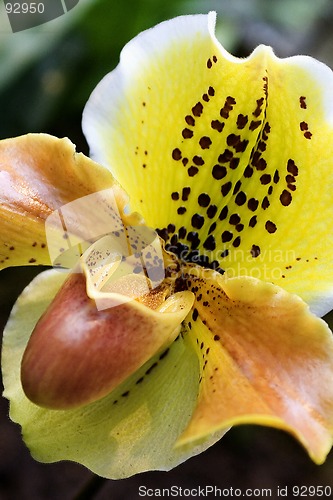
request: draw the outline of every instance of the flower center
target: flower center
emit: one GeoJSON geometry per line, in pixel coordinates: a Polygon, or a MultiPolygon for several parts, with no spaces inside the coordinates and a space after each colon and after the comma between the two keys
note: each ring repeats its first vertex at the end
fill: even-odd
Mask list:
{"type": "Polygon", "coordinates": [[[165,250],[172,253],[182,262],[187,263],[191,263],[202,267],[206,269],[210,269],[218,272],[223,275],[225,271],[221,268],[218,260],[210,260],[207,255],[201,254],[199,250],[192,248],[195,246],[195,242],[192,241],[191,249],[184,243],[177,240],[172,236],[170,240],[169,234],[167,230],[156,229],[157,234],[164,240],[165,244],[165,250]]]}

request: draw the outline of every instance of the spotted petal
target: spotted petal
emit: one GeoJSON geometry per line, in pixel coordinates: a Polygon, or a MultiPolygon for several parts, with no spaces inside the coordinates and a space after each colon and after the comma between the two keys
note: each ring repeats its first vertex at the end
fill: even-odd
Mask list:
{"type": "Polygon", "coordinates": [[[199,367],[196,352],[185,344],[180,335],[170,348],[155,356],[126,381],[104,398],[92,404],[69,410],[48,410],[33,404],[25,395],[21,385],[20,364],[30,335],[36,323],[62,285],[68,274],[50,270],[39,275],[26,289],[18,300],[5,330],[2,357],[3,378],[5,389],[4,395],[10,400],[10,417],[22,426],[23,436],[35,459],[45,462],[72,460],[83,464],[99,475],[111,478],[123,478],[150,469],[168,470],[192,456],[201,452],[219,439],[226,430],[219,431],[191,446],[174,447],[177,438],[186,427],[195,406],[197,396],[199,367]]]}
{"type": "Polygon", "coordinates": [[[188,334],[185,338],[187,343],[196,348],[200,359],[200,388],[198,404],[189,425],[181,437],[179,443],[189,443],[219,429],[238,424],[251,423],[273,426],[291,432],[305,447],[315,462],[322,464],[333,443],[333,344],[331,332],[323,321],[310,313],[306,304],[295,295],[289,294],[276,286],[248,277],[213,280],[192,279],[197,296],[195,308],[188,322],[188,334]]]}
{"type": "Polygon", "coordinates": [[[112,229],[111,218],[118,218],[118,225],[123,225],[119,218],[127,201],[125,195],[120,189],[108,171],[81,154],[75,153],[74,145],[67,139],[60,139],[44,134],[31,134],[24,136],[0,141],[0,269],[8,266],[38,264],[58,264],[57,255],[76,245],[70,240],[75,236],[82,242],[92,236],[97,237],[112,229]],[[78,229],[77,217],[73,220],[73,213],[84,218],[80,229],[85,227],[85,234],[74,234],[73,226],[78,229]],[[80,213],[82,206],[77,201],[69,208],[70,202],[84,197],[85,214],[80,213]],[[100,217],[103,212],[109,216],[100,217]],[[89,198],[93,193],[93,199],[89,202],[89,198]]]}
{"type": "Polygon", "coordinates": [[[158,229],[171,249],[188,260],[193,260],[196,252],[198,261],[227,272],[228,276],[246,275],[274,283],[302,297],[318,315],[332,308],[333,261],[332,257],[333,239],[332,223],[333,217],[332,189],[333,125],[332,72],[324,65],[308,57],[298,56],[282,60],[277,58],[269,47],[260,46],[246,59],[235,59],[221,47],[214,34],[215,14],[184,16],[164,23],[139,35],[123,49],[119,66],[102,80],[93,93],[84,111],[83,126],[94,158],[108,166],[130,196],[132,207],[142,213],[148,225],[158,229]]]}

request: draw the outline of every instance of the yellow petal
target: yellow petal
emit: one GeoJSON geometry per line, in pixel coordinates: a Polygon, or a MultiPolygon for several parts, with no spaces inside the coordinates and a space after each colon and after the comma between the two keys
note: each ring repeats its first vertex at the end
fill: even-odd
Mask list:
{"type": "Polygon", "coordinates": [[[323,462],[332,445],[333,437],[333,344],[331,332],[325,323],[310,313],[306,304],[296,296],[289,294],[278,287],[252,278],[235,278],[217,281],[197,280],[199,290],[193,314],[188,323],[189,332],[185,340],[197,348],[201,366],[199,399],[191,421],[178,442],[182,444],[194,441],[214,431],[238,424],[251,423],[271,426],[283,429],[293,434],[304,446],[313,460],[318,463],[323,462]]]}
{"type": "Polygon", "coordinates": [[[259,46],[248,59],[236,59],[224,50],[214,36],[215,15],[211,13],[207,16],[184,16],[161,24],[139,35],[123,49],[118,67],[103,79],[91,96],[84,113],[83,126],[95,159],[108,166],[130,196],[132,207],[142,213],[148,225],[158,229],[170,248],[183,257],[193,260],[193,252],[199,251],[198,260],[209,266],[227,271],[229,276],[247,275],[274,283],[300,295],[317,314],[323,314],[332,308],[333,248],[332,158],[333,152],[332,72],[324,65],[308,57],[301,56],[279,60],[268,47],[259,46]]]}
{"type": "MultiPolygon", "coordinates": [[[[77,241],[71,241],[72,233],[78,229],[78,220],[82,219],[79,229],[86,228],[85,234],[78,234],[80,242],[96,236],[92,228],[96,231],[96,220],[101,219],[101,214],[108,211],[118,217],[126,202],[126,197],[117,185],[108,171],[81,154],[75,153],[74,145],[67,139],[59,139],[45,134],[32,134],[0,141],[0,268],[17,265],[42,264],[58,263],[57,256],[68,248],[77,245],[77,241]],[[70,202],[85,196],[83,205],[76,203],[72,209],[68,209],[70,202]],[[45,231],[45,225],[48,221],[48,236],[45,231]],[[103,191],[90,198],[92,193],[103,191]],[[73,213],[78,216],[73,222],[73,213]],[[81,205],[86,207],[85,213],[81,205]],[[49,254],[49,248],[51,252],[51,260],[49,254]]],[[[108,232],[100,221],[98,228],[101,232],[97,236],[108,232]]],[[[110,217],[109,213],[108,230],[110,230],[110,217]]]]}
{"type": "Polygon", "coordinates": [[[196,402],[198,385],[198,358],[191,346],[186,346],[181,336],[165,351],[153,358],[114,391],[104,398],[87,406],[69,410],[49,410],[33,404],[24,394],[20,377],[20,366],[23,354],[33,328],[63,283],[68,274],[50,270],[39,275],[27,288],[19,298],[4,332],[4,343],[2,351],[2,366],[5,391],[4,396],[10,400],[10,417],[21,425],[24,439],[34,458],[47,463],[63,460],[71,460],[82,464],[101,476],[115,479],[127,477],[137,473],[152,469],[168,470],[210,446],[222,436],[225,431],[219,431],[193,446],[174,447],[175,441],[187,425],[196,402]]]}

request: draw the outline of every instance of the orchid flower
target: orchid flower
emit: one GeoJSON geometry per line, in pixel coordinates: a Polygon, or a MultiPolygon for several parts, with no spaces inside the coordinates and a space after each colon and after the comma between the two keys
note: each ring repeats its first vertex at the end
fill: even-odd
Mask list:
{"type": "Polygon", "coordinates": [[[233,425],[249,423],[281,428],[296,437],[316,463],[323,462],[333,443],[333,343],[330,329],[320,317],[333,308],[333,159],[333,76],[331,70],[311,57],[297,56],[281,60],[268,47],[260,46],[246,59],[239,60],[225,51],[214,35],[215,14],[176,17],[142,33],[124,47],[118,67],[99,83],[84,109],[83,126],[94,160],[77,153],[69,140],[34,134],[0,142],[1,249],[0,258],[2,267],[34,264],[55,266],[37,276],[18,299],[4,332],[2,363],[5,395],[10,401],[10,418],[22,426],[24,440],[35,458],[46,463],[66,459],[80,462],[103,477],[120,478],[151,469],[167,470],[214,444],[233,425]]]}

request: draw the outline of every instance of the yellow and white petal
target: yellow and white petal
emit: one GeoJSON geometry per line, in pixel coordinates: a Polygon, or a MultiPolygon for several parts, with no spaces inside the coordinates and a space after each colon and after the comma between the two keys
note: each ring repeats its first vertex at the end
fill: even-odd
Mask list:
{"type": "Polygon", "coordinates": [[[112,226],[123,226],[120,216],[127,201],[125,194],[115,182],[110,172],[83,155],[75,153],[75,146],[67,139],[60,139],[44,134],[31,134],[0,141],[0,268],[18,265],[43,264],[58,264],[57,256],[74,248],[111,230],[112,226]]]}
{"type": "Polygon", "coordinates": [[[246,59],[235,59],[221,47],[214,34],[215,14],[184,16],[163,23],[139,35],[123,49],[118,67],[103,79],[91,96],[84,111],[83,127],[95,159],[108,167],[129,194],[132,207],[142,213],[148,225],[158,229],[172,250],[189,259],[198,251],[201,263],[227,271],[228,276],[247,275],[282,286],[290,292],[299,294],[317,314],[323,314],[332,308],[333,248],[332,157],[333,149],[332,72],[326,66],[308,57],[298,56],[282,60],[277,58],[269,47],[260,46],[246,59]]]}
{"type": "Polygon", "coordinates": [[[92,404],[72,410],[48,410],[35,405],[25,396],[20,379],[20,366],[23,354],[34,326],[64,282],[68,274],[52,270],[41,274],[29,285],[18,300],[5,330],[2,363],[4,386],[4,396],[10,400],[10,417],[21,425],[24,439],[35,459],[45,462],[68,460],[79,462],[101,476],[112,478],[121,478],[152,469],[168,470],[212,445],[224,434],[225,430],[214,433],[198,443],[175,448],[174,444],[188,423],[196,403],[198,384],[199,365],[195,350],[185,344],[181,336],[167,349],[153,358],[136,373],[106,397],[92,404]]]}
{"type": "Polygon", "coordinates": [[[333,345],[332,334],[324,322],[310,313],[307,305],[298,296],[289,294],[279,287],[248,277],[215,281],[193,280],[193,285],[199,288],[194,310],[188,322],[188,333],[184,340],[197,349],[200,362],[200,389],[198,403],[190,423],[179,440],[181,444],[192,442],[213,432],[233,425],[250,423],[275,427],[288,431],[299,440],[316,463],[323,463],[333,443],[333,345]]]}

